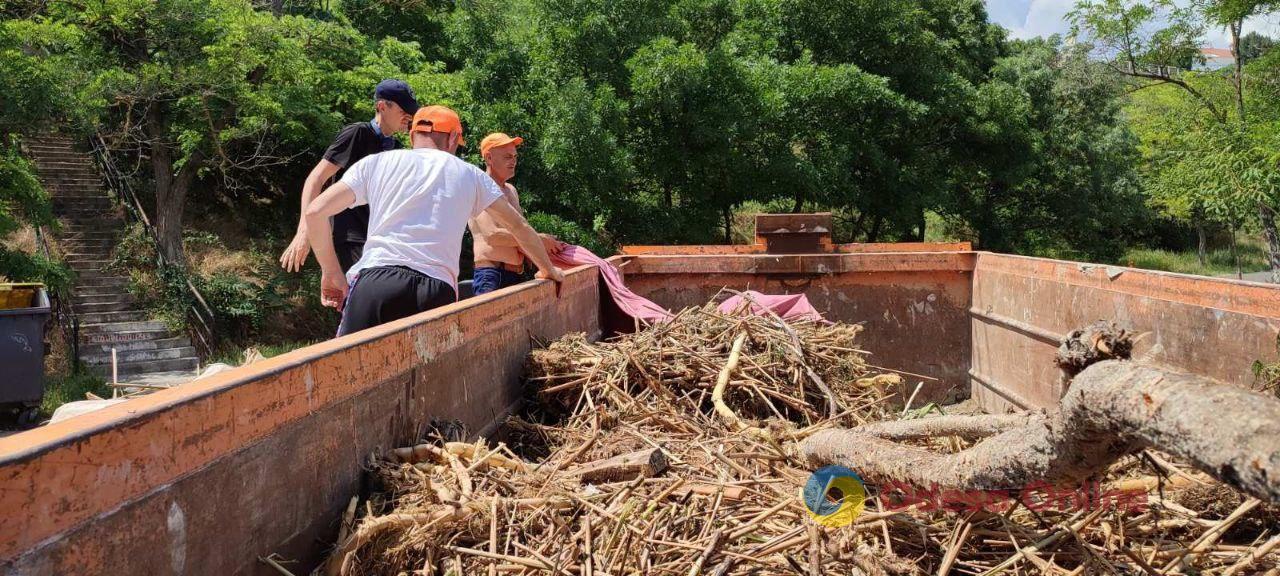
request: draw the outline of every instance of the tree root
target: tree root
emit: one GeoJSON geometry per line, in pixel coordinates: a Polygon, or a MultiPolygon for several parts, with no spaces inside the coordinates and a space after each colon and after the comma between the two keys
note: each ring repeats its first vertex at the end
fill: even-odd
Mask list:
{"type": "Polygon", "coordinates": [[[1062,371],[1068,381],[1089,366],[1105,360],[1130,358],[1135,340],[1132,333],[1115,322],[1100,320],[1081,329],[1073,331],[1061,344],[1056,355],[1055,363],[1062,371]]]}
{"type": "Polygon", "coordinates": [[[802,452],[812,465],[842,464],[872,479],[898,480],[917,485],[963,490],[995,490],[1023,487],[1037,481],[1058,484],[1079,483],[1100,472],[1117,459],[1150,447],[1180,457],[1227,485],[1268,502],[1280,502],[1280,400],[1241,389],[1217,384],[1200,377],[1121,361],[1105,361],[1081,371],[1056,411],[1008,430],[956,454],[940,455],[918,447],[905,446],[859,430],[826,430],[815,433],[802,444],[802,452]]]}

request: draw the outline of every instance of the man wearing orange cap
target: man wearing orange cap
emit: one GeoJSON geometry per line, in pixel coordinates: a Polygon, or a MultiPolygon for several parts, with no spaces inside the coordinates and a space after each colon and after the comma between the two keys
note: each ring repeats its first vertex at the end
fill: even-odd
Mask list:
{"type": "MultiPolygon", "coordinates": [[[[520,251],[515,236],[487,214],[483,213],[469,220],[468,225],[474,239],[474,258],[473,295],[479,295],[520,283],[526,258],[520,251]]],[[[517,147],[523,143],[523,139],[502,133],[493,133],[481,140],[480,149],[488,173],[502,189],[507,200],[512,206],[521,211],[517,190],[508,180],[514,176],[518,156],[517,147]]],[[[561,243],[551,235],[542,234],[544,246],[552,254],[559,249],[561,243]]]]}
{"type": "Polygon", "coordinates": [[[415,113],[409,129],[413,150],[391,151],[369,156],[351,166],[341,180],[312,201],[306,212],[308,237],[322,270],[321,303],[341,310],[340,336],[415,314],[456,301],[461,240],[468,220],[485,213],[511,232],[521,250],[539,267],[538,277],[560,282],[564,275],[553,266],[541,239],[489,175],[454,155],[458,145],[464,144],[462,124],[456,112],[442,106],[428,106],[415,113]],[[370,212],[367,240],[361,258],[343,275],[333,244],[328,217],[350,207],[368,204],[370,212]]]}

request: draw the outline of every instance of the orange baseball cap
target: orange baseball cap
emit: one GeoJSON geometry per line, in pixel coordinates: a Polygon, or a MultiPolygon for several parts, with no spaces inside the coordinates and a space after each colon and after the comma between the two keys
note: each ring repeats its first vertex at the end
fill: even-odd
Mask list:
{"type": "Polygon", "coordinates": [[[480,143],[480,151],[482,155],[486,154],[490,149],[511,144],[518,146],[523,143],[523,137],[513,137],[506,134],[498,132],[487,135],[480,143]]]}
{"type": "Polygon", "coordinates": [[[459,136],[458,144],[463,145],[467,143],[462,139],[463,127],[460,118],[456,112],[446,106],[434,105],[420,108],[414,115],[410,132],[433,132],[450,133],[457,132],[459,136]]]}

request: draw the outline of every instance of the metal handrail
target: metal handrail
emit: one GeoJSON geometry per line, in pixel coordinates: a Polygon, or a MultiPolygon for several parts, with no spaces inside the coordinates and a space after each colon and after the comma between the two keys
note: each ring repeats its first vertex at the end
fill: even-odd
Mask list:
{"type": "Polygon", "coordinates": [[[106,185],[125,207],[132,220],[142,225],[154,244],[158,266],[162,268],[176,268],[184,272],[184,283],[193,300],[187,311],[189,329],[202,357],[206,358],[213,353],[215,318],[213,311],[200,292],[190,280],[185,265],[168,261],[161,246],[158,234],[139,199],[111,159],[108,147],[101,134],[95,133],[90,140],[95,158],[100,166],[106,185]]]}

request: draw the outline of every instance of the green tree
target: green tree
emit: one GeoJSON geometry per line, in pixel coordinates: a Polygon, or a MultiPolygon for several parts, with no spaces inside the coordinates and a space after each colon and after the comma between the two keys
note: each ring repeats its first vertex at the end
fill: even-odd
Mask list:
{"type": "Polygon", "coordinates": [[[1255,0],[1205,0],[1181,7],[1170,0],[1080,0],[1071,14],[1074,35],[1087,37],[1111,59],[1110,68],[1134,80],[1134,91],[1161,84],[1174,85],[1205,110],[1217,125],[1202,141],[1214,143],[1218,151],[1230,151],[1229,156],[1213,156],[1220,161],[1198,165],[1228,172],[1193,179],[1214,187],[1212,194],[1193,189],[1186,192],[1197,197],[1248,199],[1267,244],[1272,281],[1280,283],[1280,232],[1277,228],[1276,215],[1280,200],[1265,173],[1275,169],[1258,160],[1265,157],[1267,133],[1251,127],[1254,114],[1246,104],[1248,88],[1241,49],[1241,32],[1246,19],[1264,15],[1276,9],[1276,2],[1255,0]],[[1204,31],[1210,26],[1225,27],[1230,33],[1234,64],[1230,78],[1214,74],[1202,75],[1183,71],[1178,67],[1188,53],[1200,45],[1204,31]],[[1236,192],[1224,195],[1219,192],[1229,189],[1236,192]]]}
{"type": "MultiPolygon", "coordinates": [[[[76,29],[55,24],[24,20],[7,20],[0,23],[0,92],[6,96],[0,100],[0,240],[25,227],[53,229],[57,226],[49,197],[35,176],[34,166],[19,154],[20,134],[44,130],[48,125],[84,114],[87,103],[75,100],[73,87],[79,79],[74,59],[67,56],[68,48],[78,41],[79,35],[76,29]]],[[[8,242],[0,243],[0,275],[13,280],[42,282],[56,290],[67,286],[69,274],[65,267],[38,254],[29,254],[12,248],[8,242]]],[[[21,12],[32,12],[35,7],[25,7],[21,12]]]]}
{"type": "Polygon", "coordinates": [[[421,57],[409,46],[388,38],[375,46],[348,26],[295,16],[276,17],[256,10],[246,0],[110,0],[82,6],[55,4],[50,9],[49,19],[80,31],[82,59],[97,75],[83,90],[111,104],[108,131],[117,147],[141,149],[149,163],[155,201],[154,218],[163,254],[172,262],[183,263],[182,226],[188,194],[201,176],[220,178],[223,188],[232,188],[243,175],[284,165],[291,159],[288,151],[299,143],[314,145],[316,133],[336,130],[344,115],[337,113],[353,84],[365,91],[382,77],[400,73],[400,64],[418,65],[421,57]]]}
{"type": "Polygon", "coordinates": [[[1262,56],[1272,49],[1276,43],[1271,37],[1254,32],[1251,32],[1241,37],[1239,41],[1239,51],[1242,61],[1246,64],[1262,56]]]}
{"type": "Polygon", "coordinates": [[[1082,51],[1064,48],[1058,38],[1015,42],[1010,55],[997,60],[989,81],[979,88],[980,106],[963,131],[968,158],[955,164],[954,181],[958,191],[946,214],[963,219],[973,228],[983,249],[1029,253],[1053,253],[1107,260],[1118,257],[1128,239],[1123,233],[1136,218],[1135,207],[1141,207],[1132,166],[1137,157],[1136,141],[1119,119],[1122,92],[1118,84],[1100,73],[1082,51]]]}

